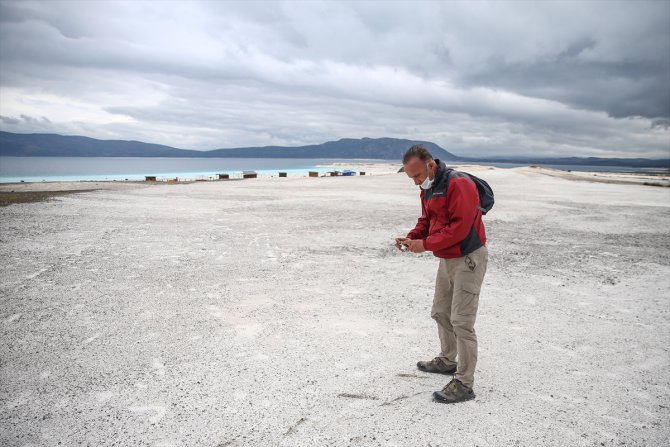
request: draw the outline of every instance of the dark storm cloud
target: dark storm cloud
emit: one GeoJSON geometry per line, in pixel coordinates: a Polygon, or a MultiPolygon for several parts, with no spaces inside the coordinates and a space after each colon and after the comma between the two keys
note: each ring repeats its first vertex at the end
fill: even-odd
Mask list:
{"type": "MultiPolygon", "coordinates": [[[[462,82],[470,86],[487,86],[519,92],[525,95],[550,99],[589,109],[606,111],[610,116],[618,118],[639,116],[649,118],[670,119],[670,86],[668,61],[658,57],[658,54],[649,54],[647,59],[634,61],[630,60],[614,61],[585,61],[580,59],[572,46],[552,59],[528,63],[528,62],[507,63],[503,60],[492,60],[486,68],[477,73],[469,74],[462,82]]],[[[595,46],[595,41],[589,41],[591,46],[595,46]]]]}
{"type": "Polygon", "coordinates": [[[132,138],[184,147],[207,148],[274,144],[309,144],[343,137],[384,136],[431,140],[462,155],[544,153],[558,155],[669,156],[670,86],[670,2],[598,2],[530,3],[364,2],[22,2],[0,2],[0,127],[8,131],[80,133],[101,138],[132,138]]]}

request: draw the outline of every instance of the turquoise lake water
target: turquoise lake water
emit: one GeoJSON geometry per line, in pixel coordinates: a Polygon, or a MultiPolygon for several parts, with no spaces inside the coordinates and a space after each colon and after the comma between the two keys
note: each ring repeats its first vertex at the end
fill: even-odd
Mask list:
{"type": "MultiPolygon", "coordinates": [[[[316,166],[333,163],[345,163],[338,170],[352,169],[358,170],[355,165],[362,162],[387,163],[399,164],[399,161],[379,160],[255,158],[172,158],[144,157],[11,157],[1,156],[0,161],[0,183],[21,182],[98,180],[144,180],[144,176],[151,175],[161,178],[204,179],[214,179],[218,173],[227,173],[234,177],[246,170],[253,170],[262,175],[276,175],[280,171],[296,175],[304,175],[309,171],[327,172],[334,169],[316,166]],[[351,167],[347,167],[346,163],[351,163],[351,167]]],[[[603,166],[543,165],[563,170],[617,172],[662,171],[663,169],[603,166]]],[[[478,164],[509,168],[523,166],[527,164],[476,162],[478,164]]]]}
{"type": "MultiPolygon", "coordinates": [[[[261,175],[277,175],[278,171],[303,175],[310,171],[326,172],[334,169],[316,166],[332,163],[388,162],[383,160],[302,159],[238,158],[196,158],[120,157],[4,157],[0,158],[0,183],[21,182],[100,180],[142,180],[149,175],[161,178],[181,178],[185,179],[204,178],[216,178],[217,173],[227,173],[232,176],[239,175],[243,171],[252,170],[261,175]]],[[[338,166],[338,170],[350,169],[345,166],[338,166]]]]}

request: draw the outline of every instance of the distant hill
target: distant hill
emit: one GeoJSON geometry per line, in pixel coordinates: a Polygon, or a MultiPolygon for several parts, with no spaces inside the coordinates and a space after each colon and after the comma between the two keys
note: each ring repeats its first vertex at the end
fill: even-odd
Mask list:
{"type": "Polygon", "coordinates": [[[64,136],[56,134],[19,134],[0,131],[0,155],[11,156],[62,156],[95,157],[204,157],[225,158],[229,157],[246,158],[354,158],[399,160],[407,149],[414,144],[422,144],[437,158],[448,160],[458,160],[459,158],[431,142],[386,138],[341,139],[320,144],[294,147],[274,146],[221,149],[202,151],[180,149],[167,146],[134,141],[114,140],[101,140],[80,136],[64,136]]]}
{"type": "Polygon", "coordinates": [[[84,157],[189,157],[192,151],[177,149],[172,147],[135,141],[111,140],[101,140],[80,136],[64,136],[56,134],[20,134],[5,132],[0,132],[0,155],[11,156],[61,156],[84,157]]]}
{"type": "Polygon", "coordinates": [[[670,168],[670,159],[620,158],[574,157],[491,157],[483,158],[461,157],[451,153],[431,142],[391,138],[365,138],[357,139],[345,138],[320,144],[293,147],[279,146],[249,147],[222,149],[203,151],[181,149],[168,146],[135,141],[115,140],[101,140],[80,136],[66,136],[55,134],[19,134],[7,132],[0,132],[0,155],[8,156],[103,157],[163,157],[224,158],[230,157],[243,158],[322,158],[345,159],[382,159],[399,161],[406,150],[413,144],[423,144],[435,157],[445,161],[456,162],[497,162],[501,163],[579,165],[592,166],[659,167],[670,168]]]}

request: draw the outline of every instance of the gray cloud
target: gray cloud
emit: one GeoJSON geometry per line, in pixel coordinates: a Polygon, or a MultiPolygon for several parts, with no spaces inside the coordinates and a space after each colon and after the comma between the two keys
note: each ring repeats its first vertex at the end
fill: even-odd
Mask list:
{"type": "MultiPolygon", "coordinates": [[[[666,119],[670,117],[670,83],[668,76],[670,72],[666,61],[660,59],[609,61],[584,61],[579,58],[579,53],[573,53],[582,42],[571,46],[554,58],[530,63],[526,62],[508,63],[502,60],[494,60],[481,72],[469,75],[462,81],[471,86],[486,86],[519,92],[525,95],[550,99],[588,109],[606,111],[610,116],[618,118],[637,116],[648,118],[666,119]]],[[[589,45],[595,45],[595,41],[590,41],[589,45]]]]}
{"type": "Polygon", "coordinates": [[[51,2],[0,2],[0,127],[7,131],[76,133],[101,138],[135,139],[196,149],[274,144],[311,144],[344,137],[385,136],[431,140],[456,153],[467,155],[535,154],[669,157],[670,149],[670,3],[544,2],[532,9],[526,2],[508,3],[247,2],[160,3],[156,2],[51,2]]]}
{"type": "Polygon", "coordinates": [[[31,125],[37,125],[38,127],[47,124],[51,124],[51,121],[47,118],[43,116],[39,118],[34,117],[22,114],[18,117],[19,118],[0,115],[0,122],[10,125],[22,125],[26,124],[31,125]]]}

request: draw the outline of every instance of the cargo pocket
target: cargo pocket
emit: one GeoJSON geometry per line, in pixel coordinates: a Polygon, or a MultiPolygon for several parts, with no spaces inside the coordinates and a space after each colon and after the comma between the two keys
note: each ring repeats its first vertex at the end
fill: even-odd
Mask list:
{"type": "Polygon", "coordinates": [[[456,290],[461,290],[468,293],[475,294],[479,294],[481,285],[480,276],[478,271],[465,270],[456,272],[454,280],[454,285],[456,290]]]}
{"type": "Polygon", "coordinates": [[[466,281],[462,283],[461,284],[461,289],[469,293],[474,294],[479,294],[480,292],[481,286],[482,285],[475,281],[466,281]]]}
{"type": "Polygon", "coordinates": [[[467,275],[456,287],[452,303],[452,321],[458,321],[464,324],[473,324],[475,319],[478,306],[480,288],[474,275],[467,275]]]}

